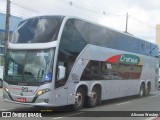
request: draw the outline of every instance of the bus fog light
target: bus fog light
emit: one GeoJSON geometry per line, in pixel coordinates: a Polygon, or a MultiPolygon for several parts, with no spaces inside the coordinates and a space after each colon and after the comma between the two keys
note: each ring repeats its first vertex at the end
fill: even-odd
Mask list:
{"type": "Polygon", "coordinates": [[[49,101],[49,99],[47,99],[43,102],[48,103],[49,101]]]}

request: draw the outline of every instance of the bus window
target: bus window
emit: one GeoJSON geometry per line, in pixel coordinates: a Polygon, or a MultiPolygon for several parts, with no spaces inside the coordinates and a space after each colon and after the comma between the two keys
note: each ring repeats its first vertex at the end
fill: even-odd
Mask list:
{"type": "Polygon", "coordinates": [[[56,40],[57,40],[58,33],[63,19],[60,17],[39,17],[37,18],[32,19],[28,19],[26,20],[21,22],[18,26],[13,34],[13,36],[10,42],[15,43],[41,43],[50,42],[56,40]]]}
{"type": "Polygon", "coordinates": [[[104,28],[102,27],[96,26],[98,25],[89,24],[90,38],[90,43],[91,43],[99,45],[105,45],[104,41],[106,41],[106,32],[104,28]]]}

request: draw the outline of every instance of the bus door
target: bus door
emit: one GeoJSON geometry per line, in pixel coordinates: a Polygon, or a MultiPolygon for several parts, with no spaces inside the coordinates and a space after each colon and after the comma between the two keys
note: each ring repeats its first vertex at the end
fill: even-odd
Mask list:
{"type": "Polygon", "coordinates": [[[56,74],[57,78],[55,82],[55,86],[56,90],[55,88],[56,97],[55,95],[56,99],[56,105],[60,105],[59,106],[63,105],[67,105],[68,101],[67,98],[68,100],[68,88],[67,79],[68,77],[66,72],[68,68],[66,66],[64,62],[60,62],[60,61],[58,62],[57,75],[56,74]]]}
{"type": "Polygon", "coordinates": [[[57,87],[55,92],[56,94],[55,98],[56,96],[56,105],[61,105],[59,106],[63,105],[67,105],[68,103],[68,99],[67,101],[68,97],[68,85],[66,84],[63,86],[58,88],[57,87]]]}

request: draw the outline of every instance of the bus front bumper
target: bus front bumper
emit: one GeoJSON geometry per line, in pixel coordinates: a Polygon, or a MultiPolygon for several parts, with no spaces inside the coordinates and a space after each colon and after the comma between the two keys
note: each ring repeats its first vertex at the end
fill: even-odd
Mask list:
{"type": "Polygon", "coordinates": [[[45,94],[41,96],[37,97],[33,96],[22,96],[10,94],[10,93],[5,91],[4,89],[3,92],[3,97],[5,102],[15,103],[16,104],[20,104],[32,106],[40,106],[53,107],[55,106],[56,107],[54,103],[54,98],[53,100],[49,99],[47,94],[45,94]],[[25,101],[17,101],[19,100],[16,100],[20,98],[25,99],[25,101]]]}
{"type": "Polygon", "coordinates": [[[5,103],[6,102],[17,104],[20,104],[30,106],[40,106],[49,107],[53,107],[53,104],[45,103],[46,102],[36,103],[32,103],[18,102],[7,99],[4,99],[5,103]]]}

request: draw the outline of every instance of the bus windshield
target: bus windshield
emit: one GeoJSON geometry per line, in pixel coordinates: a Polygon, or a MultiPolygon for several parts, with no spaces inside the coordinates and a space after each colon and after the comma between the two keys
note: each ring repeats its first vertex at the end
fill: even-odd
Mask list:
{"type": "Polygon", "coordinates": [[[35,50],[8,50],[7,55],[6,65],[5,76],[5,81],[9,83],[15,83],[13,84],[24,83],[39,83],[50,82],[52,77],[52,71],[53,65],[54,53],[55,49],[51,48],[53,49],[35,50]]]}
{"type": "Polygon", "coordinates": [[[56,40],[57,38],[61,23],[62,23],[63,17],[58,17],[59,16],[55,17],[38,17],[30,19],[27,19],[19,23],[19,24],[15,30],[13,34],[13,36],[11,40],[9,41],[12,43],[41,43],[50,42],[56,40]]]}

